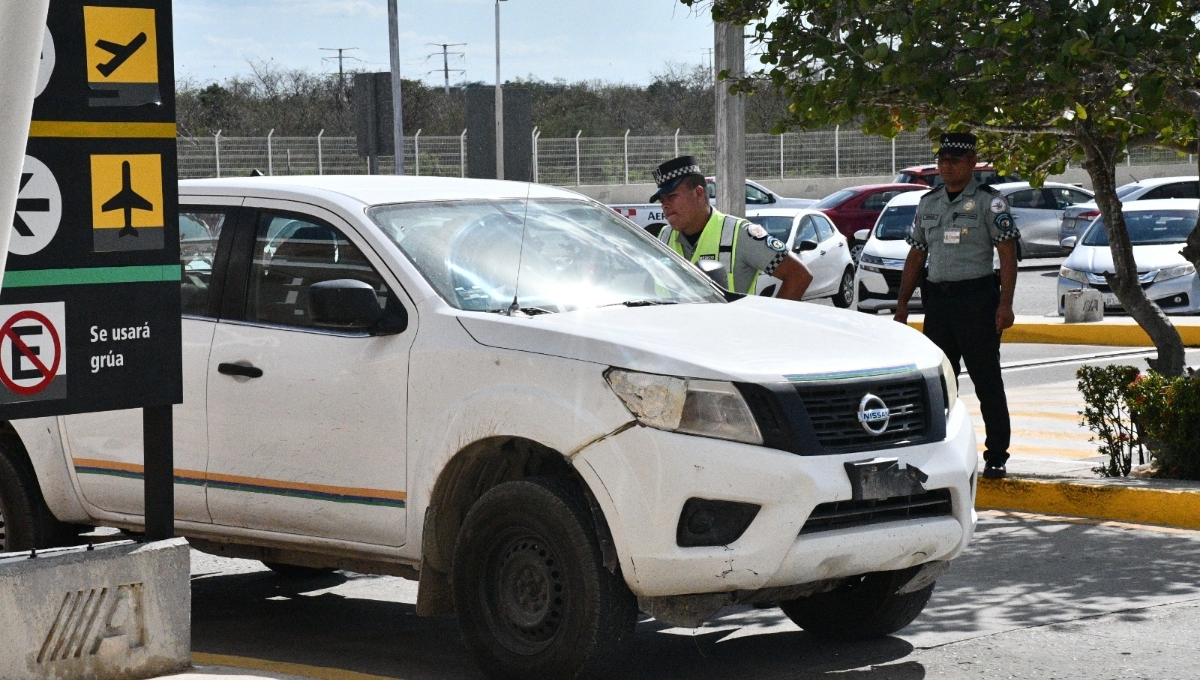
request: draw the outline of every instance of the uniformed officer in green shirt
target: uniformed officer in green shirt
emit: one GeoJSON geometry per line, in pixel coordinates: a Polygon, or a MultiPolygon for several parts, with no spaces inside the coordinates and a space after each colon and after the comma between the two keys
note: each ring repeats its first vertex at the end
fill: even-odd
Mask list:
{"type": "Polygon", "coordinates": [[[906,324],[908,313],[907,305],[917,285],[921,286],[925,314],[924,333],[948,356],[957,377],[961,362],[965,364],[974,385],[986,429],[984,478],[1005,477],[1011,433],[1010,420],[999,360],[1000,334],[1014,323],[1012,305],[1017,275],[1016,245],[1019,234],[1004,197],[987,185],[978,185],[973,174],[977,160],[975,135],[967,133],[942,134],[936,163],[944,183],[921,198],[907,242],[912,246],[905,264],[895,320],[906,324]],[[993,249],[998,250],[1000,265],[998,277],[993,269],[993,249]]]}
{"type": "Polygon", "coordinates": [[[771,235],[761,226],[740,218],[724,215],[709,205],[705,178],[696,159],[690,155],[666,161],[652,172],[658,189],[649,202],[661,201],[664,215],[669,225],[660,232],[659,238],[679,254],[695,264],[704,259],[717,260],[726,266],[728,291],[755,295],[757,279],[760,273],[781,279],[778,298],[800,301],[812,280],[811,273],[801,260],[789,252],[781,240],[771,235]]]}

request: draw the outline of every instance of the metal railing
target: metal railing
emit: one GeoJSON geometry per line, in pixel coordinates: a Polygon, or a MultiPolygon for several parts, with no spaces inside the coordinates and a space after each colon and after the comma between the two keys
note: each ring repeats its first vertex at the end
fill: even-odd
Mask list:
{"type": "MultiPolygon", "coordinates": [[[[778,135],[749,133],[746,137],[746,174],[755,179],[876,176],[894,174],[905,167],[933,162],[930,143],[924,131],[903,132],[894,140],[865,135],[859,131],[835,129],[778,135]]],[[[533,175],[536,182],[560,185],[650,183],[652,170],[663,161],[686,153],[697,157],[703,167],[714,168],[715,144],[713,135],[644,136],[592,137],[542,138],[536,127],[533,136],[533,175]]],[[[219,134],[209,137],[179,137],[179,177],[245,176],[253,170],[275,175],[326,174],[367,174],[367,159],[358,155],[354,138],[325,136],[323,132],[315,137],[226,137],[219,134]]],[[[419,134],[405,138],[405,174],[448,177],[466,176],[467,148],[465,130],[458,136],[431,136],[419,134]]],[[[1132,164],[1192,163],[1192,158],[1168,150],[1146,148],[1134,150],[1127,161],[1132,164]]],[[[393,166],[391,156],[379,157],[380,173],[391,174],[393,166]]]]}

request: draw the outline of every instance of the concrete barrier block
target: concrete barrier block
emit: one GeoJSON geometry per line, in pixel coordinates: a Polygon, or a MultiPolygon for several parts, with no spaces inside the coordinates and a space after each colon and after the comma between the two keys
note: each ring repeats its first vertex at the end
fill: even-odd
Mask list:
{"type": "Polygon", "coordinates": [[[79,548],[44,551],[31,558],[28,553],[0,554],[0,679],[109,680],[133,680],[177,672],[190,665],[190,553],[185,538],[145,544],[126,542],[96,546],[94,550],[79,548]]]}
{"type": "Polygon", "coordinates": [[[1066,293],[1064,303],[1064,317],[1065,323],[1090,323],[1104,320],[1104,303],[1102,294],[1095,289],[1083,289],[1073,290],[1066,293]]]}

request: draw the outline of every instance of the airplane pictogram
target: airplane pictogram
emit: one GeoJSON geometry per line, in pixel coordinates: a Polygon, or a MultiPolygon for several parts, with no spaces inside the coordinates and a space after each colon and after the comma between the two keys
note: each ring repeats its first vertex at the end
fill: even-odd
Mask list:
{"type": "MultiPolygon", "coordinates": [[[[31,237],[35,235],[27,223],[22,219],[21,212],[49,212],[51,207],[49,198],[17,198],[13,227],[20,236],[31,237]]],[[[35,174],[22,172],[21,176],[18,193],[23,190],[35,174]]]]}
{"type": "Polygon", "coordinates": [[[97,40],[95,46],[113,55],[112,59],[105,63],[96,65],[97,70],[106,78],[110,76],[147,42],[148,38],[146,32],[141,32],[127,44],[123,45],[106,40],[97,40]]]}
{"type": "Polygon", "coordinates": [[[132,223],[132,213],[133,209],[149,211],[154,209],[152,203],[133,191],[131,184],[131,166],[128,160],[122,162],[122,187],[120,191],[102,205],[101,210],[105,212],[124,210],[124,226],[118,234],[119,238],[127,235],[140,236],[132,223]]]}

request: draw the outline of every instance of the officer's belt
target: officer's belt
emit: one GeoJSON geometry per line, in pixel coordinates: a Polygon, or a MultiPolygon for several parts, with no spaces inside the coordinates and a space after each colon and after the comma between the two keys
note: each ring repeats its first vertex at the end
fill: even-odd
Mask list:
{"type": "Polygon", "coordinates": [[[932,294],[942,297],[956,297],[989,290],[995,290],[998,282],[995,274],[973,279],[942,282],[935,282],[927,280],[922,284],[922,293],[924,297],[932,294]]]}

